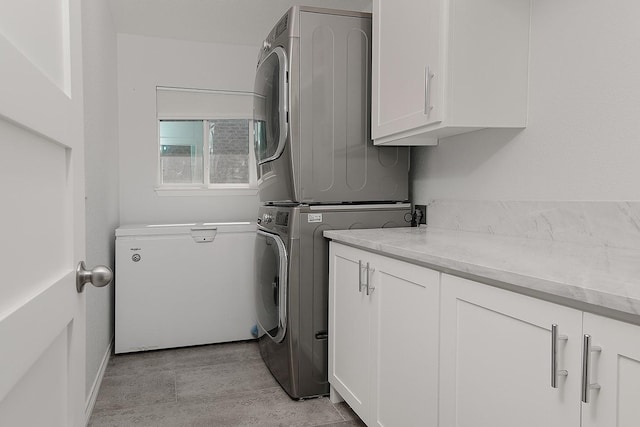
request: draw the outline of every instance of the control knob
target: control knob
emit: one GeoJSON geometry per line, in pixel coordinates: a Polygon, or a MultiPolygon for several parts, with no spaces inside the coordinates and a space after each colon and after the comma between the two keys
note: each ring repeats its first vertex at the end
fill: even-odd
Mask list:
{"type": "Polygon", "coordinates": [[[262,219],[262,223],[267,224],[272,222],[273,220],[273,216],[269,213],[264,213],[262,219]]]}

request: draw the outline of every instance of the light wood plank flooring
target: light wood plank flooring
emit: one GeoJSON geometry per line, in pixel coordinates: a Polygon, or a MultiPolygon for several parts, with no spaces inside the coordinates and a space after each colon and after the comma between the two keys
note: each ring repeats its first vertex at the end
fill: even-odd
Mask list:
{"type": "Polygon", "coordinates": [[[320,398],[297,401],[290,399],[273,378],[261,359],[256,342],[239,342],[119,355],[112,356],[108,364],[89,425],[93,427],[114,426],[151,426],[155,427],[196,426],[236,427],[245,426],[293,426],[361,427],[365,426],[345,403],[333,405],[327,398],[320,398]]]}

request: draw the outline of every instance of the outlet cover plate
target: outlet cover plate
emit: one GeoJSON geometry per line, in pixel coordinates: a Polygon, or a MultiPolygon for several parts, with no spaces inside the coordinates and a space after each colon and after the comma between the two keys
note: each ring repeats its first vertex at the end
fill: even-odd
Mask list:
{"type": "Polygon", "coordinates": [[[418,210],[420,210],[422,213],[419,224],[425,224],[426,226],[426,205],[414,205],[414,212],[418,210]]]}

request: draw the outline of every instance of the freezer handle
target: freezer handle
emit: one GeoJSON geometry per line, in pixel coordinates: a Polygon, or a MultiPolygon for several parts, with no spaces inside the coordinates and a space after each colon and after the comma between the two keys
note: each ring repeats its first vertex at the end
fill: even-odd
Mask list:
{"type": "Polygon", "coordinates": [[[217,227],[209,227],[203,226],[205,227],[195,227],[191,228],[191,236],[196,243],[206,243],[213,242],[216,236],[217,232],[217,227]]]}

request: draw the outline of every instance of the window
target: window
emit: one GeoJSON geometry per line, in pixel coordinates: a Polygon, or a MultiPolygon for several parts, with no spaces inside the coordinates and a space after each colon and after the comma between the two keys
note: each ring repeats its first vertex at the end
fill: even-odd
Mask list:
{"type": "Polygon", "coordinates": [[[202,184],[204,175],[203,149],[203,121],[169,121],[161,120],[159,124],[161,184],[202,184]]]}
{"type": "Polygon", "coordinates": [[[253,133],[253,120],[249,117],[252,113],[252,98],[245,93],[202,91],[157,88],[158,112],[159,158],[159,190],[207,190],[256,189],[256,170],[253,150],[251,144],[253,133]]]}

